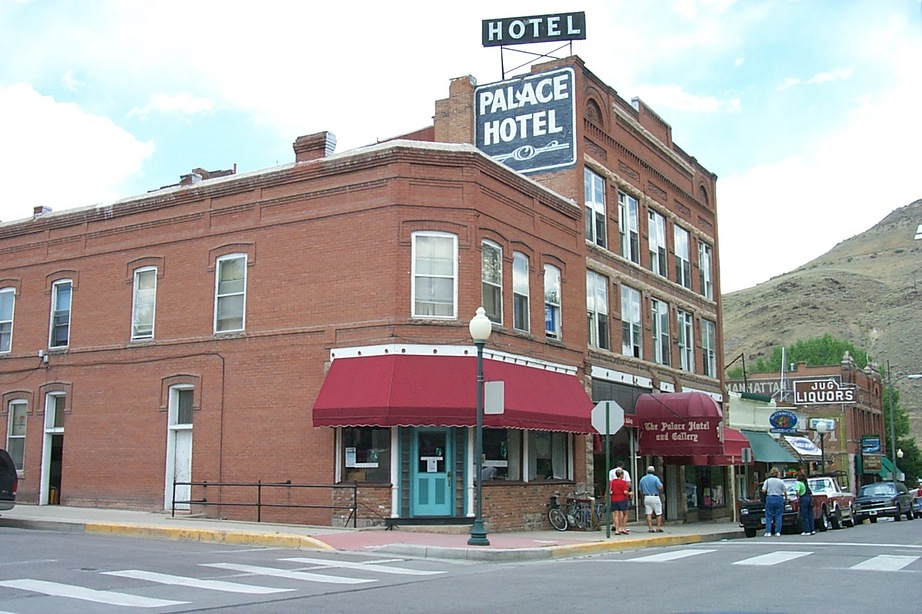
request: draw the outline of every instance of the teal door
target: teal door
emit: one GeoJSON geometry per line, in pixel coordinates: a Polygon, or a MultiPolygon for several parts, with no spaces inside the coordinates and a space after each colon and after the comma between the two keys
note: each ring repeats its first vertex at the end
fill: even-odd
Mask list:
{"type": "Polygon", "coordinates": [[[412,442],[411,457],[411,516],[450,516],[453,508],[451,461],[452,456],[450,430],[443,428],[416,429],[412,442]]]}

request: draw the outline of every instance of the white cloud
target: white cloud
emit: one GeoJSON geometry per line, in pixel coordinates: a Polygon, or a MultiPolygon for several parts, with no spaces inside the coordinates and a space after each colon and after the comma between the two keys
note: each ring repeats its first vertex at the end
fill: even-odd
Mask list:
{"type": "Polygon", "coordinates": [[[654,109],[659,110],[669,109],[686,112],[699,113],[736,112],[740,110],[740,98],[719,99],[711,96],[701,96],[692,94],[675,85],[642,85],[637,88],[638,96],[654,109]]]}
{"type": "Polygon", "coordinates": [[[214,105],[212,100],[185,93],[170,95],[156,92],[151,98],[150,102],[142,108],[134,107],[129,113],[129,117],[137,116],[143,119],[153,112],[165,114],[193,115],[213,112],[214,105]]]}
{"type": "Polygon", "coordinates": [[[68,91],[75,92],[81,84],[76,78],[74,74],[73,70],[68,70],[61,78],[61,83],[68,91]]]}
{"type": "Polygon", "coordinates": [[[852,74],[852,68],[842,68],[831,71],[818,73],[804,82],[808,85],[819,84],[835,81],[846,80],[850,78],[852,74]]]}
{"type": "Polygon", "coordinates": [[[154,144],[141,142],[106,118],[87,113],[76,104],[56,102],[52,97],[39,95],[30,85],[18,84],[7,87],[0,86],[0,134],[4,135],[4,143],[0,150],[0,166],[4,174],[4,199],[0,203],[0,220],[8,221],[30,217],[33,207],[43,205],[59,210],[96,203],[101,195],[113,200],[125,195],[124,184],[140,170],[142,162],[153,153],[154,144]]]}

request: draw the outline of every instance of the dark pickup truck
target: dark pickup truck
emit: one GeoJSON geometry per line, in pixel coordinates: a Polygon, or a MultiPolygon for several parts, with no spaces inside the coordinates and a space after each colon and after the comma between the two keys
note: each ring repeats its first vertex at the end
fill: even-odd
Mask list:
{"type": "MultiPolygon", "coordinates": [[[[765,528],[765,501],[760,498],[739,501],[739,523],[748,538],[754,537],[765,528]]],[[[803,525],[800,517],[799,502],[796,492],[796,478],[785,478],[786,492],[782,521],[782,531],[786,530],[799,533],[803,532],[803,525]]],[[[824,496],[813,496],[814,516],[818,530],[823,531],[828,530],[828,524],[821,521],[823,517],[823,506],[826,499],[824,496]]],[[[755,492],[761,493],[761,483],[755,492]]]]}

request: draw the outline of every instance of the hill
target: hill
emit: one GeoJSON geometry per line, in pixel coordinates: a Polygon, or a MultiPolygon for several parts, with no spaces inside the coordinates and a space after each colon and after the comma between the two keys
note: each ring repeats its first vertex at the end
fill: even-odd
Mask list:
{"type": "MultiPolygon", "coordinates": [[[[872,228],[840,243],[825,254],[798,268],[752,287],[723,295],[724,356],[726,365],[743,353],[748,365],[760,357],[769,357],[774,347],[828,334],[844,339],[869,352],[874,361],[884,366],[889,361],[893,375],[922,372],[922,240],[914,240],[916,230],[922,222],[922,203],[920,199],[891,213],[872,228]]],[[[918,443],[922,441],[922,382],[903,379],[893,384],[900,391],[901,405],[909,413],[912,432],[918,443]]]]}

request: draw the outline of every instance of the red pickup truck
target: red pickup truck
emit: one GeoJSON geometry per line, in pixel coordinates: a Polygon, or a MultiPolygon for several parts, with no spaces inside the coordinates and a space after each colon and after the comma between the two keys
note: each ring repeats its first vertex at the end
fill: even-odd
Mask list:
{"type": "Polygon", "coordinates": [[[821,505],[821,515],[817,515],[817,528],[823,532],[830,526],[836,530],[844,526],[855,526],[856,522],[854,511],[854,505],[855,495],[842,490],[835,478],[830,476],[808,477],[808,484],[813,494],[814,506],[821,505]]]}

